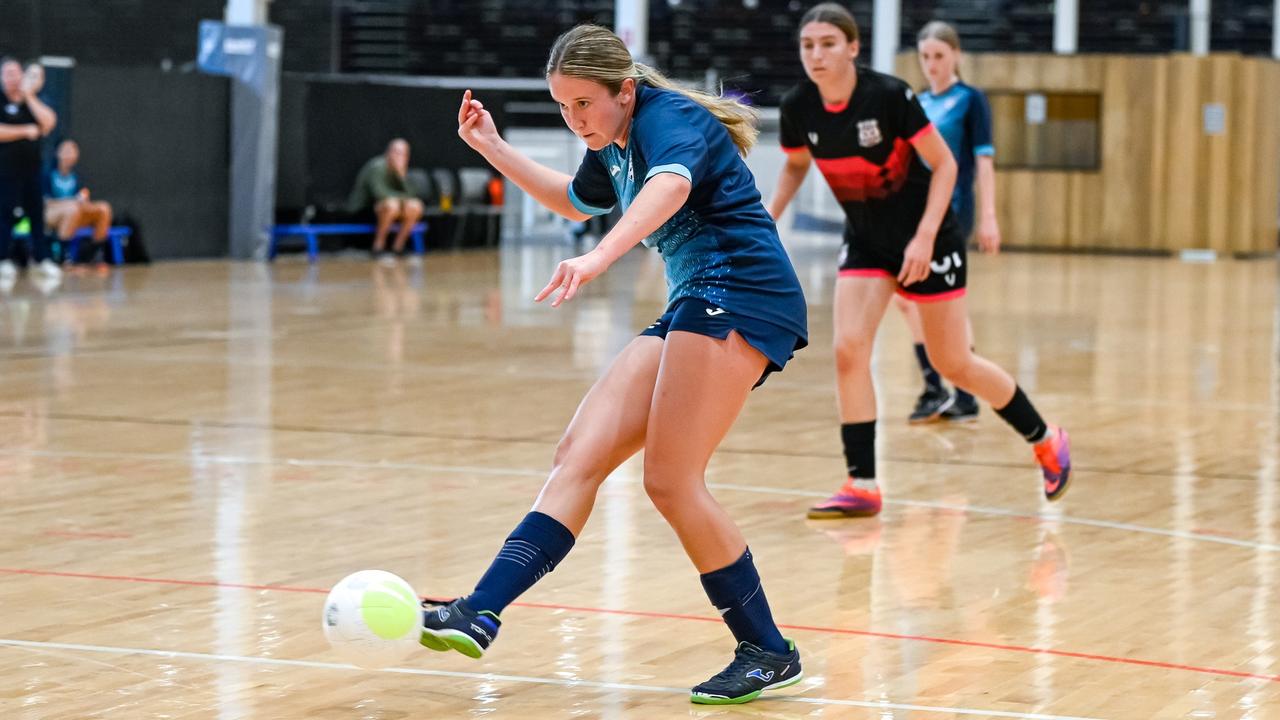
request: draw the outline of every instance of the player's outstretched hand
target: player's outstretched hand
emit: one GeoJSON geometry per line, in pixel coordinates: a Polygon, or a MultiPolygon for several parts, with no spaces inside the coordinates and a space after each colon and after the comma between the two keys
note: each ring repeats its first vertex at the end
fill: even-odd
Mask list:
{"type": "Polygon", "coordinates": [[[609,265],[599,252],[593,250],[583,255],[562,261],[558,265],[550,281],[534,298],[535,302],[541,302],[558,289],[562,292],[551,303],[552,307],[556,307],[575,296],[579,288],[604,272],[609,265]]]}
{"type": "Polygon", "coordinates": [[[492,148],[501,140],[491,115],[479,100],[473,99],[471,91],[467,90],[464,94],[459,112],[458,120],[459,124],[458,134],[470,147],[483,154],[492,148]]]}

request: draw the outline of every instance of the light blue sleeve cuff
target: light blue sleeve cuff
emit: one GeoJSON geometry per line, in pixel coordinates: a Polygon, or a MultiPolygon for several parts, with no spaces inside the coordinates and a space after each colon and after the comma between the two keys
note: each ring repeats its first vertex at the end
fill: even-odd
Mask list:
{"type": "Polygon", "coordinates": [[[576,194],[571,182],[568,187],[568,196],[570,201],[574,208],[583,213],[589,215],[605,215],[612,211],[613,207],[605,208],[596,207],[586,203],[576,194]]]}
{"type": "Polygon", "coordinates": [[[661,165],[650,168],[645,178],[646,181],[651,178],[659,174],[666,173],[676,174],[688,180],[692,183],[692,178],[690,170],[686,166],[676,163],[661,165]]]}
{"type": "Polygon", "coordinates": [[[983,145],[975,146],[974,152],[975,156],[995,156],[995,150],[993,145],[987,144],[983,145]]]}

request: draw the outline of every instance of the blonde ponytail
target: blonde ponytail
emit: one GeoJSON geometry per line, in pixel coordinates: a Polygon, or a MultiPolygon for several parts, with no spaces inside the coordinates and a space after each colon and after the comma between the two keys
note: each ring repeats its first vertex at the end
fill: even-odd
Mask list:
{"type": "Polygon", "coordinates": [[[623,81],[629,78],[655,87],[680,93],[705,108],[724,125],[740,154],[745,156],[755,144],[758,134],[755,122],[758,116],[754,109],[734,99],[720,95],[685,87],[670,79],[654,68],[634,62],[623,41],[607,28],[595,25],[586,24],[577,26],[560,36],[553,45],[546,67],[546,75],[558,74],[593,81],[605,86],[614,96],[619,92],[623,81]]]}
{"type": "Polygon", "coordinates": [[[733,98],[685,87],[668,78],[659,71],[641,63],[634,63],[637,79],[651,86],[674,91],[684,95],[705,108],[724,125],[740,154],[744,156],[753,148],[758,136],[758,129],[756,125],[758,114],[756,110],[733,98]]]}

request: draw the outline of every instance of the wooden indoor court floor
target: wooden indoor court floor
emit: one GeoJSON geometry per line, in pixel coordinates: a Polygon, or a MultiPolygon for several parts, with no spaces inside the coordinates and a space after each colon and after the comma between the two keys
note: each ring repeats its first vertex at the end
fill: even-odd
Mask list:
{"type": "Polygon", "coordinates": [[[406,577],[423,595],[465,594],[536,495],[556,440],[588,385],[617,350],[660,311],[664,290],[658,258],[634,252],[578,300],[556,311],[529,303],[566,247],[516,244],[495,252],[429,256],[421,267],[381,268],[356,259],[326,258],[317,266],[188,262],[69,278],[63,291],[45,297],[22,279],[0,309],[0,719],[167,718],[802,718],[1280,718],[1280,481],[1276,472],[1280,400],[1275,261],[1190,265],[1167,259],[1021,254],[972,259],[970,298],[979,350],[1014,372],[1042,410],[1073,433],[1075,485],[1061,504],[1046,506],[1029,450],[987,407],[973,425],[910,427],[904,422],[920,385],[902,319],[887,315],[875,361],[882,411],[879,467],[889,503],[877,520],[807,522],[805,508],[837,487],[842,471],[834,409],[830,311],[834,240],[796,236],[791,245],[811,303],[812,346],[755,394],[711,465],[707,482],[748,534],[777,617],[802,650],[807,680],[771,698],[730,710],[690,706],[686,689],[724,667],[733,647],[674,536],[646,500],[634,459],[604,485],[592,520],[569,559],[505,614],[501,637],[485,660],[420,652],[393,671],[361,671],[342,665],[320,633],[321,602],[330,584],[357,568],[385,568],[406,577]]]}

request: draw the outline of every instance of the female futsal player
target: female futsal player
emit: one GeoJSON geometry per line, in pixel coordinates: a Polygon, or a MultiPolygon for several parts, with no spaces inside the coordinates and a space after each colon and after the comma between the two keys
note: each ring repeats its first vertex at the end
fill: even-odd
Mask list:
{"type": "MultiPolygon", "coordinates": [[[[960,39],[954,28],[945,22],[933,21],[923,27],[917,37],[917,49],[921,68],[929,84],[929,90],[920,93],[919,98],[926,115],[945,140],[958,166],[957,177],[951,201],[951,210],[966,241],[973,233],[977,205],[974,194],[975,174],[981,203],[981,218],[977,234],[979,249],[992,254],[999,252],[1001,238],[996,214],[994,154],[989,106],[983,92],[961,81],[959,75],[960,39]]],[[[973,395],[960,388],[950,393],[928,359],[919,317],[915,304],[895,293],[892,303],[901,311],[913,337],[915,354],[923,376],[924,388],[909,419],[914,424],[939,419],[954,423],[975,420],[980,409],[973,395]]],[[[972,328],[967,331],[972,345],[972,328]]]]}
{"type": "Polygon", "coordinates": [[[858,28],[851,14],[837,3],[817,4],[802,19],[799,38],[802,62],[808,78],[784,97],[781,110],[781,141],[788,154],[769,213],[778,218],[792,198],[814,160],[847,214],[834,303],[835,348],[841,432],[848,478],[833,497],[809,510],[810,518],[866,517],[880,512],[882,500],[875,473],[875,424],[877,413],[870,363],[876,330],[894,291],[917,303],[928,356],[945,378],[989,402],[1032,446],[1042,470],[1046,498],[1056,501],[1068,487],[1070,463],[1068,433],[1046,423],[1008,373],[971,351],[967,328],[965,239],[949,207],[957,169],[944,140],[928,120],[914,92],[899,79],[856,66],[858,28]]]}
{"type": "Polygon", "coordinates": [[[657,249],[665,261],[670,300],[664,314],[631,342],[587,393],[556,449],[551,473],[531,511],[513,531],[470,596],[424,609],[423,645],[435,650],[456,650],[474,658],[483,654],[497,634],[501,610],[565,558],[589,517],[600,484],[618,465],[643,448],[645,491],[676,534],[700,575],[705,591],[738,642],[734,659],[724,670],[692,690],[693,703],[719,704],[747,702],[766,690],[792,685],[802,677],[797,647],[778,632],[743,534],[704,486],[704,472],[711,455],[736,418],[750,391],[807,343],[806,307],[800,286],[742,156],[756,140],[752,111],[729,99],[681,90],[653,69],[634,63],[623,42],[607,29],[584,24],[561,36],[553,47],[545,70],[551,92],[568,126],[589,148],[573,178],[538,164],[503,142],[482,103],[465,92],[459,115],[459,135],[497,169],[548,208],[574,221],[607,212],[618,202],[625,211],[620,221],[591,252],[562,262],[535,301],[553,297],[552,307],[569,300],[638,242],[657,249]]]}

